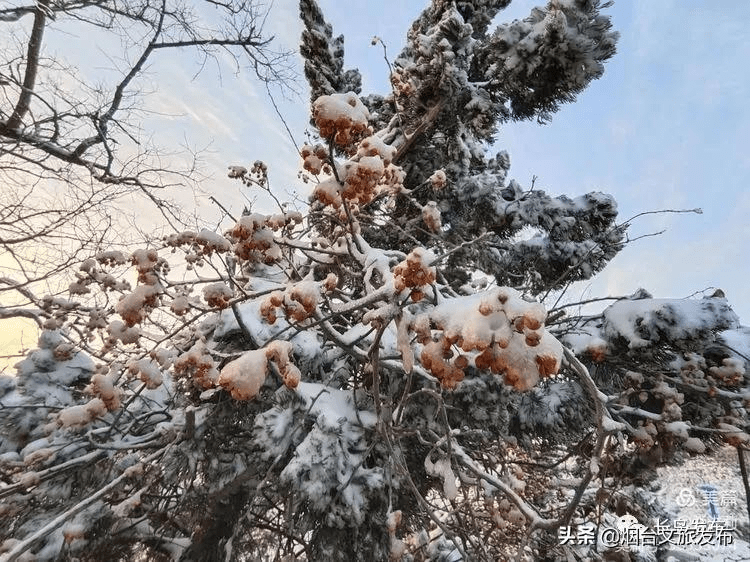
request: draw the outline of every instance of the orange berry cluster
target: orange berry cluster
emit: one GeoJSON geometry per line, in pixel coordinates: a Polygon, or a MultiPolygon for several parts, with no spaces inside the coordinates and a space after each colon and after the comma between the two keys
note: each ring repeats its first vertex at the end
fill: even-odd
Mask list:
{"type": "Polygon", "coordinates": [[[324,290],[326,294],[329,294],[336,290],[339,280],[337,275],[333,273],[329,273],[326,278],[322,283],[321,286],[324,290]]]}
{"type": "Polygon", "coordinates": [[[62,343],[53,348],[53,356],[56,361],[61,362],[66,361],[72,359],[76,352],[75,348],[72,344],[68,343],[62,343]]]}
{"type": "Polygon", "coordinates": [[[420,358],[422,365],[434,375],[440,382],[442,387],[448,389],[454,389],[465,377],[465,369],[469,364],[468,358],[462,354],[456,354],[452,348],[452,342],[442,334],[435,340],[429,340],[423,347],[420,358]]]}
{"type": "Polygon", "coordinates": [[[350,161],[346,163],[344,168],[346,173],[343,190],[341,195],[344,199],[355,202],[361,205],[369,203],[374,197],[376,193],[376,187],[384,172],[384,165],[382,159],[377,156],[368,156],[360,158],[358,162],[350,161]]]}
{"type": "Polygon", "coordinates": [[[156,250],[137,249],[131,256],[131,263],[136,266],[139,281],[143,284],[138,286],[132,292],[121,297],[115,307],[117,312],[122,318],[127,326],[131,327],[140,323],[147,318],[151,311],[160,304],[160,296],[162,289],[159,280],[159,274],[165,275],[169,269],[169,265],[163,258],[159,258],[156,250]]]}
{"type": "Polygon", "coordinates": [[[436,202],[434,201],[430,201],[422,207],[422,217],[423,221],[429,230],[434,233],[438,233],[442,230],[441,214],[436,202]]]}
{"type": "MultiPolygon", "coordinates": [[[[123,291],[130,290],[130,284],[126,281],[117,279],[113,275],[100,270],[97,266],[97,260],[94,258],[85,259],[81,265],[78,272],[75,273],[75,281],[71,282],[69,286],[70,295],[81,295],[90,293],[89,286],[97,282],[104,292],[111,291],[123,291]]],[[[125,263],[124,261],[120,265],[125,263]]]]}
{"type": "Polygon", "coordinates": [[[276,262],[282,257],[280,249],[274,241],[270,217],[258,214],[242,216],[232,230],[227,233],[227,237],[234,243],[234,252],[240,259],[254,263],[262,263],[271,264],[276,262]]]}
{"type": "Polygon", "coordinates": [[[357,156],[380,156],[385,166],[389,166],[397,154],[397,148],[387,144],[377,136],[371,136],[364,139],[359,143],[357,151],[357,156]]]}
{"type": "Polygon", "coordinates": [[[163,258],[159,258],[156,250],[152,249],[139,249],[134,251],[131,257],[131,264],[136,266],[138,273],[138,282],[152,285],[158,282],[157,274],[161,273],[166,274],[169,270],[169,265],[163,258]]]}
{"type": "Polygon", "coordinates": [[[266,184],[268,180],[268,167],[263,161],[258,160],[253,163],[250,173],[253,178],[255,182],[262,186],[266,184]]]}
{"type": "Polygon", "coordinates": [[[604,362],[607,358],[608,354],[608,347],[606,343],[602,341],[600,342],[592,343],[591,345],[587,346],[586,351],[589,356],[594,363],[600,363],[604,362]]]}
{"type": "Polygon", "coordinates": [[[340,192],[341,191],[340,186],[334,178],[329,178],[317,184],[313,192],[313,197],[318,200],[324,205],[331,206],[336,209],[340,207],[342,203],[340,192]]]}
{"type": "Polygon", "coordinates": [[[639,420],[635,428],[631,433],[632,441],[642,450],[649,450],[655,445],[659,432],[655,425],[650,421],[645,421],[639,420]]]}
{"type": "Polygon", "coordinates": [[[128,364],[128,373],[132,376],[136,376],[145,384],[147,389],[154,389],[159,387],[163,382],[163,378],[161,370],[157,362],[147,357],[137,360],[131,360],[128,364]]]}
{"type": "Polygon", "coordinates": [[[343,147],[349,146],[367,130],[368,125],[369,113],[355,93],[351,92],[344,94],[332,94],[319,97],[313,104],[313,118],[322,138],[328,139],[333,137],[336,144],[343,147]]]}
{"type": "Polygon", "coordinates": [[[290,287],[283,291],[275,291],[267,296],[261,304],[260,311],[262,317],[270,324],[274,324],[277,319],[276,309],[282,308],[286,317],[297,322],[301,322],[310,317],[314,312],[317,306],[319,297],[319,290],[316,284],[312,282],[301,282],[290,287]]]}
{"type": "Polygon", "coordinates": [[[220,309],[224,309],[228,307],[234,294],[231,288],[221,282],[217,282],[207,286],[203,289],[204,299],[209,306],[220,309]]]}
{"type": "Polygon", "coordinates": [[[268,171],[267,165],[261,161],[255,161],[250,171],[243,166],[234,165],[229,166],[228,177],[234,179],[239,179],[244,184],[248,186],[255,184],[262,186],[266,185],[268,179],[267,175],[268,171]]]}
{"type": "Polygon", "coordinates": [[[721,366],[709,367],[709,373],[713,378],[727,386],[731,386],[735,387],[739,385],[743,382],[745,370],[743,361],[733,358],[724,358],[721,366]]]}
{"type": "MultiPolygon", "coordinates": [[[[503,374],[505,383],[519,390],[527,390],[536,384],[537,378],[529,373],[529,366],[523,360],[519,360],[518,354],[505,349],[498,342],[494,343],[475,358],[475,364],[477,368],[490,370],[494,374],[503,374]]],[[[539,354],[534,357],[537,371],[543,376],[550,376],[557,373],[557,359],[553,356],[539,354]]]]}
{"type": "Polygon", "coordinates": [[[269,362],[275,363],[284,384],[289,388],[296,388],[300,382],[301,374],[297,367],[291,363],[289,356],[292,350],[292,344],[287,341],[274,341],[264,348],[245,352],[236,359],[225,365],[220,374],[217,383],[231,394],[235,400],[250,400],[257,396],[264,384],[268,373],[269,362]]]}
{"type": "Polygon", "coordinates": [[[170,304],[170,309],[175,315],[179,316],[183,316],[189,312],[190,308],[190,302],[188,296],[185,294],[180,294],[173,299],[170,304]]]}
{"type": "Polygon", "coordinates": [[[419,288],[430,284],[434,282],[436,277],[435,269],[429,265],[430,254],[422,248],[415,248],[410,253],[405,260],[396,265],[393,271],[394,275],[394,288],[399,293],[406,288],[412,288],[411,299],[416,302],[422,299],[424,294],[419,288]]]}
{"type": "MultiPolygon", "coordinates": [[[[334,178],[325,179],[318,184],[313,192],[313,197],[325,205],[331,206],[335,209],[339,209],[342,204],[342,198],[349,201],[353,214],[357,207],[369,203],[378,195],[379,191],[386,191],[393,194],[400,192],[403,188],[404,173],[401,168],[392,164],[384,164],[384,160],[379,156],[359,156],[346,162],[342,167],[342,176],[343,186],[334,178]]],[[[342,213],[341,218],[346,221],[346,215],[342,213]]]]}
{"type": "Polygon", "coordinates": [[[293,389],[297,387],[301,378],[301,374],[299,370],[290,360],[289,355],[292,350],[292,343],[285,341],[273,341],[266,348],[266,356],[269,361],[273,361],[277,366],[281,374],[284,385],[288,388],[293,389]]]}
{"type": "Polygon", "coordinates": [[[220,235],[206,229],[198,233],[191,231],[185,231],[167,236],[163,238],[165,244],[173,248],[172,253],[176,252],[176,248],[187,245],[190,249],[184,259],[189,263],[194,263],[201,262],[204,256],[210,256],[215,252],[220,253],[224,253],[230,250],[231,246],[230,242],[220,235]]]}
{"type": "Polygon", "coordinates": [[[495,374],[502,374],[506,383],[519,390],[527,390],[535,385],[541,377],[551,376],[558,371],[562,354],[562,346],[543,331],[543,320],[546,314],[541,304],[525,302],[517,292],[506,288],[497,288],[478,300],[478,294],[468,297],[462,312],[456,310],[462,306],[457,303],[449,308],[439,307],[426,314],[419,315],[410,322],[409,329],[417,334],[417,340],[424,346],[420,358],[423,365],[447,388],[452,388],[463,379],[465,370],[472,356],[477,369],[488,370],[495,374]]]}
{"type": "Polygon", "coordinates": [[[109,412],[120,408],[120,391],[115,387],[111,377],[101,373],[97,373],[92,376],[88,385],[85,390],[89,393],[101,399],[109,412]]]}
{"type": "Polygon", "coordinates": [[[303,168],[314,175],[319,175],[328,159],[328,152],[324,146],[320,144],[317,144],[313,146],[306,144],[302,146],[300,153],[304,161],[303,164],[303,168]]]}
{"type": "MultiPolygon", "coordinates": [[[[397,153],[396,148],[387,144],[377,136],[368,136],[362,140],[354,150],[349,151],[353,156],[341,166],[336,168],[338,172],[337,178],[329,178],[322,181],[317,185],[313,193],[314,198],[340,211],[343,200],[349,201],[351,211],[356,214],[358,207],[369,203],[376,197],[379,189],[396,193],[402,191],[405,174],[402,169],[392,163],[397,153]]],[[[316,174],[322,170],[330,173],[331,169],[320,162],[329,156],[327,152],[320,144],[314,147],[304,145],[301,152],[305,161],[304,168],[316,174]]],[[[344,213],[338,213],[342,220],[348,219],[344,213]]],[[[348,108],[349,104],[343,104],[348,108]]]]}
{"type": "Polygon", "coordinates": [[[126,262],[125,256],[119,251],[113,250],[108,251],[103,251],[96,254],[95,259],[102,265],[110,267],[113,267],[117,265],[124,265],[126,262]]]}
{"type": "Polygon", "coordinates": [[[181,355],[174,361],[173,366],[174,373],[179,377],[186,378],[192,381],[203,389],[208,389],[214,387],[219,375],[216,365],[212,357],[207,353],[203,342],[198,342],[187,352],[181,355]]]}
{"type": "Polygon", "coordinates": [[[117,312],[128,327],[132,327],[136,324],[140,323],[146,319],[152,310],[156,308],[160,303],[159,295],[160,291],[159,287],[154,284],[147,284],[143,285],[139,285],[132,293],[122,296],[115,307],[117,312]]]}
{"type": "Polygon", "coordinates": [[[447,176],[443,170],[437,170],[430,176],[429,180],[433,189],[437,191],[441,190],[446,185],[447,181],[447,176]]]}
{"type": "Polygon", "coordinates": [[[526,312],[521,316],[517,317],[513,322],[514,328],[517,333],[525,335],[525,341],[526,345],[533,347],[538,345],[542,337],[541,329],[543,325],[539,318],[534,314],[530,312],[526,312]]]}

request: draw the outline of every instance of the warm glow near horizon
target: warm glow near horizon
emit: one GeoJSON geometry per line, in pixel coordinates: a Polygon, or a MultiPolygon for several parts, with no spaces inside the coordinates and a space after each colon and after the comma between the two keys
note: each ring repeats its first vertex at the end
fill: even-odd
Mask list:
{"type": "Polygon", "coordinates": [[[0,373],[15,375],[14,365],[18,362],[22,360],[24,355],[36,346],[38,335],[38,329],[36,323],[30,319],[22,318],[14,318],[8,319],[0,320],[0,373]]]}

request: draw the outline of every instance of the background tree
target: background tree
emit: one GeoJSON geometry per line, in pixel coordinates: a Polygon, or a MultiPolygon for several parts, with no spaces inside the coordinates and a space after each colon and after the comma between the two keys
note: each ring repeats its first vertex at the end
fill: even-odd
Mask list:
{"type": "MultiPolygon", "coordinates": [[[[561,526],[612,522],[625,511],[647,525],[658,508],[644,500],[643,483],[656,465],[715,447],[723,438],[741,450],[748,443],[745,372],[750,338],[722,295],[690,300],[653,299],[644,291],[614,300],[602,313],[584,318],[555,303],[567,283],[592,276],[624,245],[626,224],[617,224],[615,200],[599,192],[570,200],[508,181],[508,155],[485,158],[482,148],[497,124],[515,119],[547,118],[600,73],[617,39],[596,1],[559,0],[489,34],[489,23],[507,2],[433,2],[411,27],[407,49],[393,62],[393,95],[359,97],[357,72],[344,70],[343,47],[313,2],[302,0],[303,52],[313,93],[312,116],[319,138],[300,148],[307,181],[314,185],[309,211],[229,217],[226,231],[182,231],[135,252],[99,251],[80,265],[68,299],[50,297],[39,302],[45,330],[36,349],[18,367],[18,377],[0,379],[2,554],[5,560],[67,558],[229,560],[386,560],[598,559],[606,555],[605,547],[561,545],[554,535],[561,526]],[[176,252],[192,274],[176,274],[176,252]]],[[[259,161],[249,168],[232,166],[229,176],[245,184],[267,186],[267,167],[259,161]]]]}
{"type": "Polygon", "coordinates": [[[11,2],[0,8],[0,26],[3,30],[0,71],[0,245],[3,253],[0,280],[0,319],[21,316],[36,318],[30,294],[59,291],[59,274],[98,250],[122,242],[122,229],[133,216],[119,203],[130,196],[143,201],[156,214],[161,213],[167,223],[183,227],[190,215],[171,199],[170,187],[181,186],[190,191],[201,177],[195,159],[174,157],[174,150],[155,145],[141,123],[151,115],[144,99],[150,86],[144,79],[150,67],[158,65],[171,50],[194,49],[204,64],[228,53],[238,68],[248,68],[261,80],[283,82],[290,77],[286,53],[275,52],[262,30],[264,11],[254,2],[235,0],[192,4],[159,0],[124,2],[117,0],[88,0],[72,2],[43,1],[35,2],[11,2]],[[60,40],[72,33],[89,37],[98,54],[98,61],[67,49],[68,60],[62,58],[60,40]]]}

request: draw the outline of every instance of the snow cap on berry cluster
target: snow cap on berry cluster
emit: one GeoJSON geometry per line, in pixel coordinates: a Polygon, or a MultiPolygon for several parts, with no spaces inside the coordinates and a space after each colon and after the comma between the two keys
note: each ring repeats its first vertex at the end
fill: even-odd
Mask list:
{"type": "Polygon", "coordinates": [[[367,109],[356,94],[352,92],[342,94],[334,94],[321,96],[313,103],[313,117],[322,137],[327,139],[334,135],[334,141],[341,146],[348,146],[357,135],[363,133],[367,127],[370,115],[367,109]]]}

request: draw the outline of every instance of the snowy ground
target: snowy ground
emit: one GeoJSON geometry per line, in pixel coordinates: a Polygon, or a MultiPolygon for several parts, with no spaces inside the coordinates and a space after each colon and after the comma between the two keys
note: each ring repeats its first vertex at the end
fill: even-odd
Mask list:
{"type": "Polygon", "coordinates": [[[560,544],[572,545],[581,561],[596,555],[584,545],[592,545],[604,560],[635,560],[639,562],[697,562],[701,561],[750,562],[750,530],[745,493],[735,448],[726,446],[709,455],[698,455],[688,458],[680,466],[666,466],[658,469],[656,477],[644,487],[636,488],[631,486],[620,491],[646,510],[637,518],[627,513],[621,517],[605,515],[599,526],[590,521],[582,523],[575,529],[561,528],[558,537],[560,544]],[[617,558],[616,551],[625,555],[617,558]]]}
{"type": "Polygon", "coordinates": [[[652,486],[657,500],[669,514],[672,521],[685,521],[689,527],[693,521],[715,522],[733,529],[731,545],[700,545],[694,540],[689,546],[675,547],[672,555],[665,558],[666,562],[691,560],[714,561],[750,561],[750,545],[747,541],[749,524],[746,499],[736,451],[733,447],[725,447],[710,455],[701,455],[690,458],[683,465],[662,467],[658,471],[658,477],[652,486]]]}
{"type": "MultiPolygon", "coordinates": [[[[733,447],[723,447],[712,454],[692,456],[679,466],[666,466],[658,469],[656,478],[644,488],[622,490],[637,497],[636,504],[648,504],[652,519],[646,522],[642,516],[638,520],[631,515],[610,519],[598,529],[597,551],[601,554],[610,549],[630,551],[638,562],[680,562],[713,561],[731,562],[750,561],[749,525],[746,499],[736,451],[733,447]]],[[[574,542],[581,546],[581,538],[587,536],[593,545],[594,525],[589,523],[589,531],[579,528],[574,542]]]]}

